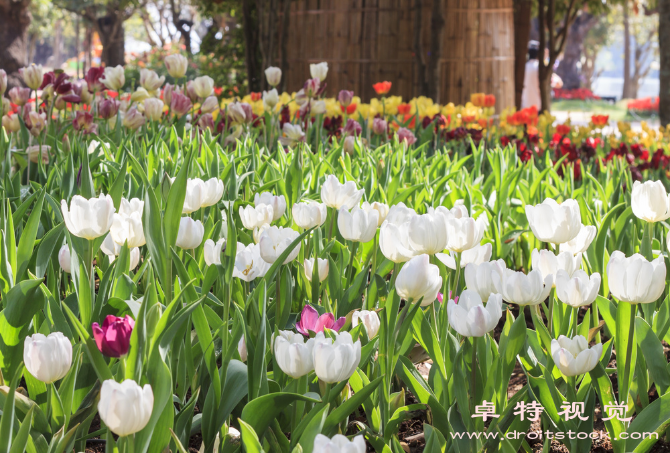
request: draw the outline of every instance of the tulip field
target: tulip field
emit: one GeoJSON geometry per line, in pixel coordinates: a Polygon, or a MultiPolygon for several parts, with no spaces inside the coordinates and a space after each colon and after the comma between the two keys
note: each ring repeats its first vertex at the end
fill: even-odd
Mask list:
{"type": "MultiPolygon", "coordinates": [[[[495,99],[479,94],[466,106],[441,106],[420,99],[404,113],[390,96],[391,83],[374,85],[381,97],[362,107],[351,91],[326,99],[327,64],[316,65],[300,93],[278,95],[276,88],[248,99],[219,97],[206,77],[185,81],[185,57],[166,58],[171,84],[147,69],[135,90],[124,93],[123,68],[91,69],[83,82],[33,66],[22,71],[26,87],[6,91],[0,145],[0,453],[107,452],[111,453],[262,452],[310,453],[497,452],[658,452],[670,450],[670,305],[667,288],[670,204],[665,130],[605,136],[601,116],[587,129],[554,124],[549,115],[530,110],[495,114],[495,99]]],[[[282,72],[269,67],[267,84],[277,86],[282,72]]]]}

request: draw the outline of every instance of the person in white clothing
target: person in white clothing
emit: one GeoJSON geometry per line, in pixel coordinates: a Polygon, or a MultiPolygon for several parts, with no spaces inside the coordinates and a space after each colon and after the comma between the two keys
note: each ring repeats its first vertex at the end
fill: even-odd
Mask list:
{"type": "Polygon", "coordinates": [[[541,107],[541,101],[539,79],[539,43],[536,41],[530,41],[528,51],[528,60],[525,66],[524,80],[521,101],[521,108],[527,108],[535,105],[539,110],[541,107]]]}

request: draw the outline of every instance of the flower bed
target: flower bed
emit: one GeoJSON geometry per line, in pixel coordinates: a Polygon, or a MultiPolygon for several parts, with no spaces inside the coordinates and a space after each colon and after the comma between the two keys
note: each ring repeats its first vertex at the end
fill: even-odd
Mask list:
{"type": "MultiPolygon", "coordinates": [[[[164,81],[147,70],[133,94],[110,94],[124,86],[123,71],[112,67],[89,75],[86,84],[30,67],[22,71],[29,91],[10,90],[16,113],[4,115],[0,146],[0,178],[4,192],[0,232],[0,448],[7,451],[85,451],[91,441],[121,452],[214,451],[400,452],[417,444],[430,451],[526,451],[556,442],[580,453],[604,445],[615,453],[667,448],[665,431],[670,421],[670,376],[664,351],[670,324],[666,287],[667,221],[670,215],[663,130],[644,129],[639,135],[618,124],[622,137],[603,135],[610,118],[595,115],[590,126],[555,125],[551,117],[531,109],[494,114],[494,98],[476,93],[466,106],[440,106],[421,98],[405,103],[390,96],[391,84],[377,85],[380,98],[365,105],[345,90],[335,100],[322,97],[328,66],[316,65],[302,92],[290,95],[269,91],[242,99],[217,99],[209,79],[182,80],[185,59],[175,56],[165,61],[178,85],[162,87],[164,81]],[[601,430],[610,440],[592,440],[601,430]]],[[[267,84],[277,86],[282,73],[270,67],[267,84]]]]}

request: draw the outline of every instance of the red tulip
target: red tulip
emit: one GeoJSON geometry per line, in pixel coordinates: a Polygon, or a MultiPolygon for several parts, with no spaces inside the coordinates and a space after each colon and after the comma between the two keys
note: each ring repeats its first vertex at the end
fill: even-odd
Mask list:
{"type": "Polygon", "coordinates": [[[99,350],[107,357],[121,357],[126,355],[129,351],[131,334],[134,327],[134,320],[129,316],[122,318],[112,315],[108,315],[103,322],[102,328],[97,323],[93,323],[92,329],[95,340],[99,350]]]}

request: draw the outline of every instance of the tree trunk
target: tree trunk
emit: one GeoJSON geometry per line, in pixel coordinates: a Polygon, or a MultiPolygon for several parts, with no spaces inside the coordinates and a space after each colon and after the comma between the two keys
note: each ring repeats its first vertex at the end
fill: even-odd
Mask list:
{"type": "Polygon", "coordinates": [[[523,89],[528,42],[530,38],[531,26],[532,2],[529,0],[514,0],[514,17],[515,79],[515,106],[520,109],[523,89]]]}
{"type": "Polygon", "coordinates": [[[582,12],[572,24],[566,42],[562,60],[556,72],[561,78],[563,82],[563,88],[568,89],[573,89],[580,88],[586,81],[584,76],[584,72],[581,68],[584,51],[584,41],[588,33],[598,22],[598,18],[586,12],[582,12]]]}
{"type": "Polygon", "coordinates": [[[670,124],[670,0],[658,0],[659,12],[659,33],[660,73],[660,124],[665,125],[670,124]]]}
{"type": "Polygon", "coordinates": [[[8,88],[23,85],[18,71],[27,64],[27,50],[28,37],[27,30],[31,21],[31,15],[28,9],[31,0],[23,0],[19,1],[11,0],[0,0],[0,68],[5,70],[8,76],[8,88]]]}
{"type": "Polygon", "coordinates": [[[125,44],[123,20],[119,15],[113,13],[97,19],[97,28],[103,47],[101,58],[102,62],[108,67],[112,67],[125,64],[124,46],[125,44]]]}
{"type": "Polygon", "coordinates": [[[242,9],[243,15],[243,29],[245,40],[245,55],[247,72],[248,88],[250,92],[257,92],[261,91],[261,86],[263,71],[258,57],[259,53],[258,18],[252,1],[243,1],[243,5],[242,9]]]}
{"type": "Polygon", "coordinates": [[[623,78],[624,78],[622,94],[622,99],[630,99],[634,98],[632,87],[631,72],[631,39],[628,1],[623,1],[623,14],[624,36],[624,71],[623,78]]]}

